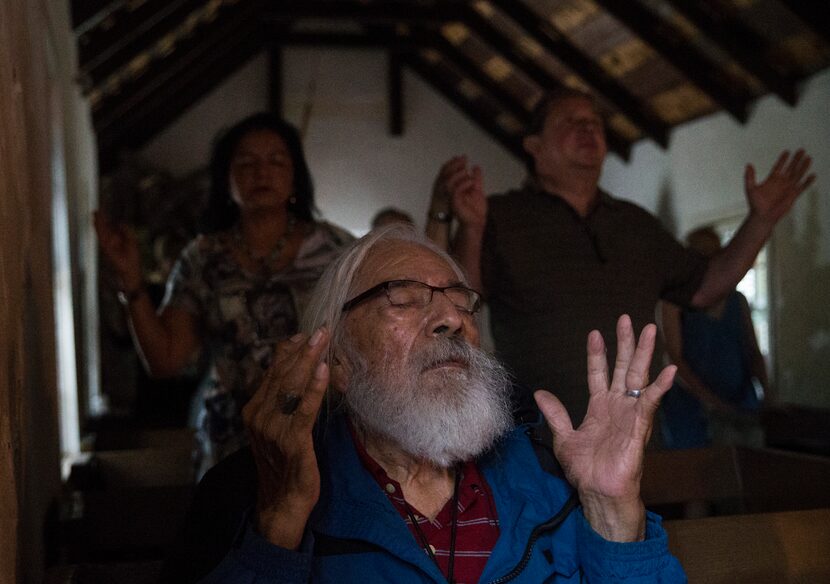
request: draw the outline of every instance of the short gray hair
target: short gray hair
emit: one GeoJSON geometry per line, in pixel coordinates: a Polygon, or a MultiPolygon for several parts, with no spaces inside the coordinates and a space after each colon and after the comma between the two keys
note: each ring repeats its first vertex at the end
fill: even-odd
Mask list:
{"type": "Polygon", "coordinates": [[[354,290],[359,271],[369,254],[377,248],[393,242],[403,242],[423,247],[445,260],[458,277],[460,282],[469,285],[463,271],[451,256],[424,236],[416,232],[411,226],[402,224],[393,224],[370,232],[347,247],[335,261],[325,270],[313,291],[302,321],[302,331],[309,334],[325,324],[332,334],[328,357],[331,358],[335,348],[340,347],[343,340],[343,328],[342,323],[345,317],[342,308],[344,303],[363,290],[354,290]]]}

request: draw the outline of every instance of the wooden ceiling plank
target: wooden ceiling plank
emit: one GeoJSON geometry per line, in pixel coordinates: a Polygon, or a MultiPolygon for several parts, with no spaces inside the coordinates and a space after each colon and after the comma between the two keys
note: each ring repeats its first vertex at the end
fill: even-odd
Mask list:
{"type": "Polygon", "coordinates": [[[81,75],[89,76],[93,85],[97,84],[122,67],[137,55],[145,51],[166,34],[180,25],[187,16],[204,4],[203,0],[149,0],[128,14],[123,14],[109,30],[94,29],[79,38],[79,70],[81,75]]]}
{"type": "Polygon", "coordinates": [[[261,38],[254,35],[236,37],[235,43],[229,42],[193,62],[179,75],[171,78],[120,121],[116,127],[111,127],[99,133],[100,162],[103,172],[111,170],[123,150],[140,148],[233,73],[262,49],[261,38]]]}
{"type": "Polygon", "coordinates": [[[413,53],[406,53],[402,57],[406,65],[429,85],[454,105],[458,110],[481,128],[520,160],[524,160],[525,155],[521,142],[521,136],[513,136],[504,131],[491,117],[478,110],[460,94],[456,87],[437,74],[433,66],[428,64],[419,56],[413,53]]]}
{"type": "Polygon", "coordinates": [[[415,33],[415,39],[423,39],[423,44],[434,48],[460,72],[465,76],[468,77],[485,90],[524,124],[529,124],[531,114],[518,98],[507,90],[503,85],[484,72],[474,60],[450,42],[440,33],[433,31],[420,30],[415,33]]]}
{"type": "Polygon", "coordinates": [[[516,0],[491,0],[495,6],[530,34],[535,41],[565,64],[578,75],[606,100],[622,111],[630,121],[639,127],[642,132],[664,148],[668,146],[669,127],[641,100],[632,94],[584,52],[569,42],[566,37],[549,22],[542,19],[523,2],[516,0]]]}
{"type": "MultiPolygon", "coordinates": [[[[471,7],[464,13],[463,23],[513,65],[545,90],[553,90],[562,85],[556,78],[551,75],[540,65],[520,50],[510,39],[506,37],[489,22],[471,7]]],[[[628,142],[608,126],[605,131],[608,143],[614,150],[627,159],[628,142]]]]}
{"type": "Polygon", "coordinates": [[[213,22],[198,30],[189,38],[180,42],[166,59],[151,65],[150,70],[131,82],[124,85],[116,95],[106,98],[94,112],[93,117],[96,131],[101,132],[135,108],[139,107],[142,101],[172,78],[185,75],[192,62],[196,61],[203,54],[212,52],[215,48],[221,53],[221,48],[237,35],[254,36],[259,43],[263,42],[259,21],[259,8],[254,4],[238,4],[226,7],[213,22]]]}
{"type": "Polygon", "coordinates": [[[765,49],[770,45],[768,41],[738,20],[727,15],[714,12],[714,5],[701,3],[697,0],[667,0],[672,7],[686,18],[706,36],[730,55],[747,71],[771,91],[791,106],[797,103],[797,93],[795,83],[785,78],[764,59],[765,49]]]}
{"type": "Polygon", "coordinates": [[[80,34],[94,27],[104,18],[115,10],[126,4],[127,0],[71,0],[70,8],[73,30],[76,34],[80,34]]]}
{"type": "Polygon", "coordinates": [[[650,11],[644,8],[635,0],[620,2],[616,0],[596,0],[606,11],[659,53],[662,58],[669,62],[693,83],[724,109],[743,124],[748,118],[747,99],[740,99],[734,96],[730,88],[712,75],[712,71],[718,70],[718,66],[682,41],[680,35],[650,11]]]}
{"type": "Polygon", "coordinates": [[[828,13],[826,0],[779,0],[783,5],[794,14],[818,35],[830,44],[830,16],[828,13]]]}
{"type": "Polygon", "coordinates": [[[487,44],[504,58],[510,62],[541,87],[547,89],[554,89],[562,85],[559,81],[534,60],[523,52],[507,37],[490,22],[473,9],[471,7],[464,15],[462,22],[487,44]]]}

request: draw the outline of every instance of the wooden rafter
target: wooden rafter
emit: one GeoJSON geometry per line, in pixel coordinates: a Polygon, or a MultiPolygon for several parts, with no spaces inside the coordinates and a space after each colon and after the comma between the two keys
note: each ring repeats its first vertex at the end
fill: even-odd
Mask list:
{"type": "Polygon", "coordinates": [[[226,45],[238,35],[255,38],[258,43],[262,43],[262,36],[258,18],[259,12],[257,6],[250,4],[239,4],[224,8],[213,22],[199,29],[190,37],[182,40],[174,47],[173,52],[162,61],[151,64],[144,73],[121,87],[117,95],[105,99],[94,112],[94,123],[97,131],[102,132],[137,110],[141,109],[143,102],[173,79],[185,77],[193,64],[207,54],[216,54],[220,56],[226,45]]]}
{"type": "Polygon", "coordinates": [[[120,11],[112,26],[107,28],[97,27],[79,36],[79,69],[81,74],[90,78],[93,85],[98,83],[126,64],[137,55],[145,51],[166,34],[180,25],[187,16],[204,4],[203,0],[149,0],[131,12],[124,10],[120,11]]]}
{"type": "Polygon", "coordinates": [[[455,84],[451,83],[439,74],[433,66],[428,63],[416,52],[403,54],[404,63],[414,72],[449,101],[454,104],[459,111],[478,125],[519,159],[524,159],[524,153],[520,136],[510,134],[497,124],[492,117],[480,111],[461,94],[455,84]]]}
{"type": "Polygon", "coordinates": [[[190,66],[179,75],[168,79],[166,83],[144,99],[140,106],[123,118],[117,127],[99,132],[99,163],[103,173],[113,168],[119,153],[127,148],[134,149],[141,147],[245,63],[262,50],[261,37],[254,34],[235,38],[190,62],[190,66]]]}
{"type": "Polygon", "coordinates": [[[399,0],[379,0],[369,1],[347,0],[317,0],[313,1],[297,0],[279,2],[273,2],[263,9],[263,18],[279,20],[311,18],[317,20],[353,20],[363,23],[387,23],[391,22],[426,23],[438,23],[457,19],[464,7],[460,2],[435,2],[427,4],[420,4],[399,0]]]}
{"type": "Polygon", "coordinates": [[[278,44],[272,39],[266,42],[268,57],[268,83],[267,87],[268,95],[269,110],[274,114],[281,117],[284,109],[283,104],[283,89],[284,85],[283,74],[284,70],[283,61],[283,50],[282,45],[278,44]]]}
{"type": "Polygon", "coordinates": [[[325,32],[309,32],[291,31],[283,34],[273,40],[284,45],[320,47],[331,47],[341,49],[353,48],[358,49],[386,49],[397,45],[401,40],[390,32],[380,33],[325,32]]]}
{"type": "Polygon", "coordinates": [[[699,88],[740,122],[746,122],[748,115],[746,104],[749,95],[738,95],[715,74],[719,69],[718,65],[702,55],[682,40],[681,34],[650,11],[641,6],[637,0],[622,2],[618,0],[596,0],[602,7],[652,47],[699,88]]]}
{"type": "Polygon", "coordinates": [[[580,49],[573,45],[550,21],[542,19],[521,1],[511,0],[493,0],[493,4],[530,34],[534,40],[577,74],[607,101],[623,112],[628,119],[640,128],[643,133],[665,148],[668,143],[668,127],[644,102],[633,95],[580,49]]]}
{"type": "Polygon", "coordinates": [[[825,41],[830,42],[830,15],[828,15],[827,4],[826,0],[780,0],[785,6],[817,34],[822,37],[825,41]]]}
{"type": "Polygon", "coordinates": [[[766,42],[761,36],[738,20],[721,11],[715,12],[707,4],[694,0],[667,0],[676,10],[692,23],[705,35],[729,54],[747,71],[754,76],[767,88],[787,103],[794,106],[797,99],[795,83],[787,79],[772,67],[764,57],[766,42]]]}
{"type": "Polygon", "coordinates": [[[465,54],[462,50],[451,43],[441,33],[420,29],[415,34],[415,39],[421,39],[424,45],[433,47],[458,70],[464,75],[468,77],[485,90],[500,103],[513,115],[525,124],[529,122],[530,113],[518,98],[505,88],[502,84],[495,80],[482,70],[476,61],[465,54]]]}
{"type": "MultiPolygon", "coordinates": [[[[558,80],[548,73],[544,68],[523,52],[514,44],[512,40],[503,35],[495,26],[471,8],[464,15],[463,22],[478,36],[499,53],[516,68],[525,74],[544,90],[551,90],[561,86],[558,80]]],[[[630,143],[608,126],[606,133],[609,147],[625,159],[629,157],[630,143]]]]}
{"type": "Polygon", "coordinates": [[[389,131],[392,136],[402,136],[404,132],[404,108],[403,101],[404,97],[403,86],[403,64],[399,49],[391,49],[387,51],[387,76],[389,131]]]}
{"type": "Polygon", "coordinates": [[[103,18],[110,14],[115,10],[126,4],[127,0],[71,0],[70,6],[73,30],[78,34],[92,27],[103,18]]]}

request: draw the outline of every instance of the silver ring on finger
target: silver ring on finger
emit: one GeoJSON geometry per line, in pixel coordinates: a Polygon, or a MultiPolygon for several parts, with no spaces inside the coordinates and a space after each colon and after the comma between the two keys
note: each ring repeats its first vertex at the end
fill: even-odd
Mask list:
{"type": "Polygon", "coordinates": [[[294,393],[288,393],[280,395],[280,412],[285,415],[291,415],[295,413],[301,401],[301,395],[294,393]]]}
{"type": "Polygon", "coordinates": [[[640,388],[636,389],[628,389],[625,391],[625,395],[629,397],[635,398],[635,399],[640,397],[644,391],[644,388],[640,388]]]}

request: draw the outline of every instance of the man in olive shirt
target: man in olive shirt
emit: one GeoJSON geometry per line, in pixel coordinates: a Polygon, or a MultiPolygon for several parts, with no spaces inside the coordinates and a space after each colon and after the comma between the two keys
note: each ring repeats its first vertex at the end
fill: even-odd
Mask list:
{"type": "Polygon", "coordinates": [[[793,157],[783,152],[766,180],[756,184],[754,168],[746,166],[745,185],[750,211],[742,226],[722,252],[708,261],[686,250],[645,210],[600,191],[598,182],[607,151],[603,122],[590,95],[568,89],[548,94],[537,108],[537,113],[523,144],[528,155],[529,179],[521,189],[487,199],[484,195],[481,169],[468,166],[465,156],[453,158],[443,166],[435,184],[427,233],[433,235],[450,224],[434,225],[450,211],[459,224],[451,248],[467,271],[471,283],[483,291],[491,309],[491,327],[497,353],[529,390],[545,387],[555,392],[567,407],[576,425],[583,419],[587,402],[584,379],[580,379],[585,334],[598,328],[605,338],[612,338],[616,314],[629,313],[637,328],[654,319],[655,304],[661,297],[681,306],[698,307],[710,305],[733,288],[751,266],[778,221],[815,178],[807,174],[811,161],[801,149],[793,157]]]}

